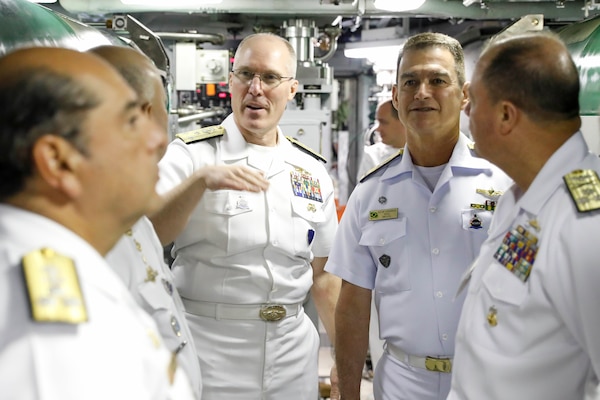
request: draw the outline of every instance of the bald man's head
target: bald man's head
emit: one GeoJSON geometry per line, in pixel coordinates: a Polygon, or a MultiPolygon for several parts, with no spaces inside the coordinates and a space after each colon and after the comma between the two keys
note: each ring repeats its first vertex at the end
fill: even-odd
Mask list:
{"type": "Polygon", "coordinates": [[[406,140],[406,129],[399,119],[397,110],[394,108],[392,100],[386,100],[378,105],[376,112],[376,119],[378,123],[376,129],[376,130],[380,135],[383,143],[396,148],[400,148],[404,147],[406,140]]]}
{"type": "MultiPolygon", "coordinates": [[[[99,71],[103,74],[107,73],[107,68],[114,77],[119,75],[95,56],[91,54],[82,53],[77,51],[63,48],[43,47],[30,47],[16,50],[0,58],[0,76],[4,82],[4,77],[9,77],[13,74],[17,74],[25,68],[35,68],[37,67],[56,72],[75,79],[93,76],[99,71]]],[[[117,79],[122,80],[119,76],[117,79]]]]}
{"type": "Polygon", "coordinates": [[[87,152],[87,137],[80,134],[81,126],[89,111],[99,106],[102,99],[97,89],[107,87],[118,87],[135,99],[134,94],[121,76],[106,62],[94,55],[67,49],[57,48],[34,47],[16,50],[0,58],[0,200],[18,192],[24,186],[24,181],[32,172],[31,148],[38,138],[45,134],[51,134],[63,137],[70,142],[83,153],[87,152]]]}
{"type": "Polygon", "coordinates": [[[562,120],[579,118],[579,96],[580,86],[578,70],[566,46],[554,32],[538,31],[515,34],[503,34],[492,40],[482,53],[476,67],[476,72],[481,76],[491,101],[495,103],[501,100],[509,101],[517,106],[538,122],[554,122],[562,120]]]}
{"type": "Polygon", "coordinates": [[[155,66],[151,59],[139,51],[132,48],[117,46],[99,46],[88,51],[97,55],[105,60],[118,70],[128,83],[135,90],[144,106],[151,116],[159,125],[163,129],[167,129],[168,121],[167,98],[160,72],[155,66]]]}

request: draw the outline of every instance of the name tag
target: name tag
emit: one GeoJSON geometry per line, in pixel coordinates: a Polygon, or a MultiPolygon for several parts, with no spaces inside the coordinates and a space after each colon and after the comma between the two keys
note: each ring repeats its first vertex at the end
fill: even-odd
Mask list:
{"type": "Polygon", "coordinates": [[[372,221],[396,219],[398,218],[398,209],[396,208],[390,208],[392,209],[373,210],[369,212],[369,220],[372,221]]]}

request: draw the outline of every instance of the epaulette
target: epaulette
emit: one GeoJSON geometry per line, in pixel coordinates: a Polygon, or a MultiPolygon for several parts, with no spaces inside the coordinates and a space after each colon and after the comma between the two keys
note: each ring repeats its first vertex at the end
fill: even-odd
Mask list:
{"type": "Polygon", "coordinates": [[[219,125],[211,126],[191,131],[175,134],[176,138],[183,140],[187,144],[189,144],[205,140],[216,137],[223,136],[226,132],[225,128],[219,125]]]}
{"type": "Polygon", "coordinates": [[[322,155],[316,152],[301,142],[294,138],[290,136],[286,136],[286,140],[287,139],[294,145],[303,151],[317,159],[326,163],[327,161],[322,155]]]}
{"type": "Polygon", "coordinates": [[[374,167],[368,171],[360,178],[359,182],[361,182],[361,183],[380,169],[388,164],[395,159],[402,156],[405,149],[401,148],[396,154],[394,154],[388,158],[378,165],[374,167]]]}
{"type": "Polygon", "coordinates": [[[575,170],[563,176],[563,178],[574,202],[579,212],[585,212],[594,211],[600,209],[600,180],[596,171],[589,169],[585,170],[575,170]]]}
{"type": "Polygon", "coordinates": [[[73,260],[48,248],[44,248],[30,252],[22,258],[22,265],[30,302],[32,317],[37,322],[53,322],[73,324],[81,323],[88,320],[87,311],[81,290],[77,273],[73,260]]]}

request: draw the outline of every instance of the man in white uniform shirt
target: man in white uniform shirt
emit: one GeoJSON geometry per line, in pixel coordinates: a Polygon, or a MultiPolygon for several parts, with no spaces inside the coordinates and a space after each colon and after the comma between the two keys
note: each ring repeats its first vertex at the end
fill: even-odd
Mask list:
{"type": "Polygon", "coordinates": [[[326,269],[344,279],[336,311],[336,356],[342,400],[359,400],[361,375],[367,348],[372,290],[374,294],[379,318],[380,337],[385,340],[385,351],[374,372],[373,391],[376,400],[443,400],[449,392],[454,351],[454,339],[463,297],[455,298],[460,278],[474,258],[487,235],[498,194],[510,184],[508,177],[487,161],[474,156],[471,142],[459,129],[460,112],[468,102],[462,46],[455,39],[439,33],[422,33],[409,38],[399,59],[397,81],[393,88],[393,102],[406,129],[406,150],[367,175],[352,193],[343,216],[326,269]]]}
{"type": "Polygon", "coordinates": [[[598,289],[600,278],[598,239],[600,235],[600,159],[590,151],[580,131],[579,100],[579,73],[565,45],[554,34],[537,32],[497,38],[485,49],[476,65],[470,89],[471,102],[467,109],[477,153],[500,166],[516,183],[501,199],[490,234],[469,274],[470,280],[456,339],[455,370],[449,400],[483,399],[540,399],[549,400],[582,399],[588,376],[600,376],[600,293],[598,289]]]}
{"type": "MultiPolygon", "coordinates": [[[[162,246],[149,219],[145,215],[131,227],[108,254],[106,258],[110,265],[123,280],[138,304],[153,317],[167,347],[177,355],[177,362],[187,374],[198,400],[201,393],[201,380],[200,367],[192,337],[184,315],[184,307],[175,285],[172,273],[165,261],[162,246]]],[[[167,98],[160,73],[151,60],[139,51],[131,48],[116,46],[101,46],[89,50],[108,62],[117,69],[138,95],[144,112],[153,119],[166,137],[168,127],[167,98]]]]}
{"type": "Polygon", "coordinates": [[[187,379],[162,341],[153,321],[135,302],[117,275],[110,268],[103,257],[127,228],[159,203],[155,188],[158,177],[158,159],[166,144],[165,136],[143,111],[136,94],[110,65],[94,55],[58,48],[30,48],[13,51],[0,59],[0,251],[0,377],[1,397],[8,399],[158,399],[192,399],[193,395],[187,379]]]}
{"type": "Polygon", "coordinates": [[[369,146],[365,146],[363,155],[358,169],[357,178],[360,179],[363,175],[383,161],[397,153],[404,145],[406,141],[406,131],[402,122],[400,122],[397,111],[394,107],[392,100],[386,100],[378,105],[376,111],[376,117],[377,125],[374,130],[379,134],[381,140],[369,146]]]}
{"type": "Polygon", "coordinates": [[[325,272],[324,268],[337,225],[332,182],[319,156],[295,141],[287,139],[277,126],[287,103],[294,97],[298,85],[294,50],[286,39],[270,34],[255,34],[244,39],[238,47],[229,81],[233,113],[219,125],[181,134],[169,146],[160,166],[161,172],[160,189],[171,202],[152,219],[164,244],[175,238],[173,270],[178,288],[183,299],[201,363],[204,399],[317,399],[318,375],[317,360],[319,340],[316,328],[304,312],[302,305],[310,292],[329,336],[333,339],[333,313],[339,290],[339,279],[325,272]],[[225,189],[225,182],[235,189],[225,189]]]}

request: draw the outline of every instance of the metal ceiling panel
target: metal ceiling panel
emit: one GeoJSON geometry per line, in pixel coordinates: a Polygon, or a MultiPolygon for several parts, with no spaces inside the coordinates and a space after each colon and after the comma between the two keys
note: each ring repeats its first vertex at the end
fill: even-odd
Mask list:
{"type": "Polygon", "coordinates": [[[224,0],[218,5],[203,4],[200,0],[195,7],[178,5],[168,1],[154,3],[154,5],[122,4],[120,0],[59,0],[60,5],[69,12],[97,14],[121,12],[146,12],[157,11],[214,14],[240,13],[249,14],[295,16],[395,16],[417,16],[442,18],[489,19],[510,19],[529,14],[544,14],[545,18],[569,21],[577,21],[600,14],[600,7],[592,0],[585,2],[581,0],[481,0],[469,1],[470,6],[465,6],[462,0],[427,0],[425,4],[416,10],[400,13],[379,10],[374,7],[373,0],[336,1],[314,0],[224,0]]]}

